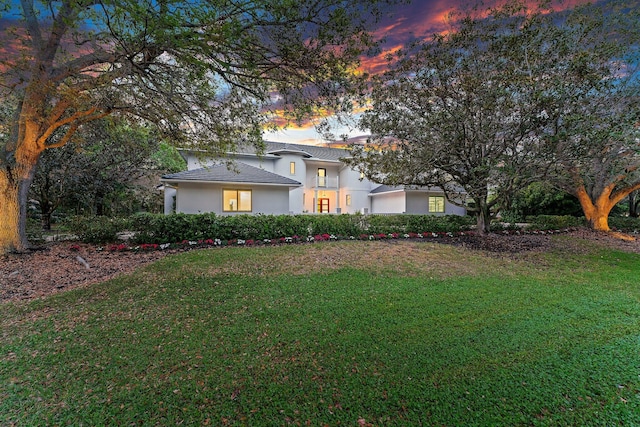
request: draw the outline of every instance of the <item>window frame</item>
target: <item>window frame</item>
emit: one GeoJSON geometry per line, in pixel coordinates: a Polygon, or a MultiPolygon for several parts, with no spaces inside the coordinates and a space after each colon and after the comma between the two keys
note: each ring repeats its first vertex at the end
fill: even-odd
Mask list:
{"type": "Polygon", "coordinates": [[[444,196],[430,195],[428,198],[428,205],[429,213],[445,213],[446,209],[446,199],[444,196]],[[440,205],[441,202],[441,207],[440,205]]]}
{"type": "Polygon", "coordinates": [[[251,189],[233,188],[223,188],[222,191],[222,211],[226,213],[230,213],[239,212],[241,213],[252,212],[253,206],[253,197],[251,189]],[[226,193],[230,193],[235,191],[235,199],[229,199],[231,200],[235,200],[237,204],[236,209],[230,209],[225,202],[226,198],[226,193]],[[249,193],[249,209],[240,209],[241,204],[240,201],[241,197],[241,193],[249,193]]]}

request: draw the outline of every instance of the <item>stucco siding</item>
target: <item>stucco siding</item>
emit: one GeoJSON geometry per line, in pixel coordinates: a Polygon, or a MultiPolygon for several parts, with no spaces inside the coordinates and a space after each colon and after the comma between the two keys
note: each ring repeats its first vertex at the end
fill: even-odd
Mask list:
{"type": "Polygon", "coordinates": [[[199,213],[214,212],[223,215],[228,215],[252,213],[253,214],[261,213],[266,214],[289,214],[289,187],[283,187],[253,186],[247,185],[224,185],[200,183],[180,183],[176,203],[176,212],[195,214],[199,213]],[[251,196],[252,212],[222,212],[222,189],[235,189],[252,190],[251,196]]]}
{"type": "Polygon", "coordinates": [[[176,202],[176,212],[193,214],[211,212],[217,212],[221,211],[222,199],[221,189],[215,185],[200,183],[180,183],[178,187],[176,202]]]}
{"type": "Polygon", "coordinates": [[[388,213],[403,213],[406,211],[405,198],[405,193],[401,191],[393,192],[374,195],[371,199],[371,213],[385,214],[388,213]]]}
{"type": "Polygon", "coordinates": [[[429,195],[423,192],[406,192],[406,208],[405,213],[412,214],[425,214],[429,212],[428,207],[428,199],[429,195]]]}

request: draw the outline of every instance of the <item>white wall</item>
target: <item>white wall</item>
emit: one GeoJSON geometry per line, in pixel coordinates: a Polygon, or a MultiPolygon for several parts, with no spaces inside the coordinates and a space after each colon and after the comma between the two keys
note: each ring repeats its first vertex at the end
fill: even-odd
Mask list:
{"type": "Polygon", "coordinates": [[[199,183],[180,183],[176,203],[176,212],[197,214],[198,213],[215,212],[216,214],[227,215],[243,214],[247,213],[254,214],[260,213],[267,214],[289,214],[289,187],[284,187],[254,186],[226,185],[199,183]],[[222,212],[222,188],[239,189],[252,189],[252,212],[222,212]]]}
{"type": "Polygon", "coordinates": [[[406,208],[405,213],[412,214],[424,214],[429,213],[428,206],[429,199],[428,201],[429,194],[422,192],[410,191],[406,193],[406,208]]]}
{"type": "Polygon", "coordinates": [[[403,213],[406,211],[405,198],[405,193],[401,190],[396,192],[382,193],[371,196],[371,209],[370,213],[378,214],[393,213],[403,213]]]}

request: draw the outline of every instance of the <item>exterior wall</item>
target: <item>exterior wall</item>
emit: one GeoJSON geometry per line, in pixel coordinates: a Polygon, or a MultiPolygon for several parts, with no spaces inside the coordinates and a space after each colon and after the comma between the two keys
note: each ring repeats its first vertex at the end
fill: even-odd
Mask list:
{"type": "Polygon", "coordinates": [[[176,212],[183,213],[194,213],[192,214],[211,212],[222,215],[253,214],[259,213],[276,215],[289,213],[289,187],[283,187],[255,186],[209,184],[205,183],[180,183],[176,203],[176,212]],[[222,212],[222,189],[252,189],[252,212],[222,212]]]}
{"type": "Polygon", "coordinates": [[[429,199],[428,201],[429,194],[423,192],[411,191],[407,191],[406,194],[406,208],[405,213],[410,214],[422,214],[429,213],[428,206],[429,199]]]}
{"type": "Polygon", "coordinates": [[[371,201],[369,194],[374,186],[371,182],[366,179],[360,179],[360,173],[348,167],[343,167],[340,171],[339,175],[341,188],[340,193],[342,213],[353,213],[362,212],[366,209],[367,213],[371,211],[371,201]],[[351,205],[347,205],[347,196],[351,197],[351,205]]]}
{"type": "MultiPolygon", "coordinates": [[[[249,157],[237,158],[236,162],[237,161],[247,164],[251,166],[263,169],[267,171],[272,172],[279,173],[274,171],[274,163],[280,159],[249,157]]],[[[287,176],[280,173],[280,175],[287,176]]]]}
{"type": "Polygon", "coordinates": [[[405,198],[405,193],[402,191],[393,192],[377,194],[371,197],[371,209],[370,213],[378,214],[397,213],[403,213],[406,211],[405,198]]]}
{"type": "Polygon", "coordinates": [[[463,216],[467,214],[466,209],[463,207],[458,206],[451,203],[447,200],[445,200],[445,211],[447,215],[458,215],[463,216]]]}
{"type": "Polygon", "coordinates": [[[306,175],[306,165],[300,154],[281,154],[279,158],[273,161],[273,168],[272,172],[299,182],[304,183],[304,178],[306,175]],[[295,162],[295,174],[290,174],[290,163],[295,162]]]}
{"type": "Polygon", "coordinates": [[[176,200],[176,213],[189,213],[194,214],[210,212],[221,212],[222,208],[222,195],[220,187],[214,185],[201,183],[179,183],[176,200]]]}
{"type": "MultiPolygon", "coordinates": [[[[277,159],[263,157],[262,159],[254,156],[240,157],[236,160],[255,167],[261,168],[270,172],[274,172],[274,163],[277,159]]],[[[187,170],[193,170],[203,168],[214,165],[216,163],[216,159],[210,158],[200,158],[196,155],[192,153],[189,153],[186,160],[187,164],[187,170]]]]}
{"type": "MultiPolygon", "coordinates": [[[[224,214],[236,214],[222,211],[222,188],[252,189],[252,213],[285,214],[316,213],[318,200],[324,190],[325,197],[329,199],[330,212],[353,213],[362,212],[387,214],[396,213],[428,214],[428,195],[442,196],[442,193],[422,191],[400,191],[370,195],[370,191],[378,186],[366,179],[360,180],[360,173],[340,163],[304,158],[303,154],[283,152],[276,157],[268,157],[238,156],[238,161],[290,178],[302,183],[303,187],[296,188],[242,185],[226,185],[202,183],[180,183],[178,192],[168,187],[165,190],[165,213],[172,213],[173,197],[176,196],[175,211],[188,213],[213,212],[224,214]],[[317,168],[326,168],[326,188],[316,188],[317,168]],[[290,173],[290,162],[295,162],[295,174],[290,173]],[[347,206],[347,196],[350,196],[351,203],[347,206]]],[[[215,159],[199,158],[191,152],[187,157],[188,171],[215,164],[215,159]]],[[[445,199],[445,214],[466,215],[465,209],[454,205],[445,199]]],[[[438,216],[444,213],[433,213],[438,216]]]]}
{"type": "Polygon", "coordinates": [[[169,214],[175,212],[176,204],[176,199],[177,193],[175,188],[164,185],[164,215],[169,214]]]}

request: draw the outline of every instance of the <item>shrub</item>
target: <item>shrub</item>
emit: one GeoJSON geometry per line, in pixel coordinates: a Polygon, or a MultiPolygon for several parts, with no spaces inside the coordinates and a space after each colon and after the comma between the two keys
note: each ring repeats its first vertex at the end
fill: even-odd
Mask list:
{"type": "Polygon", "coordinates": [[[609,224],[610,228],[621,231],[629,232],[633,232],[640,231],[640,218],[626,217],[615,217],[609,216],[609,224]]]}
{"type": "Polygon", "coordinates": [[[473,218],[460,216],[406,215],[373,215],[365,216],[360,214],[322,215],[238,215],[222,216],[211,213],[201,214],[178,214],[166,215],[149,213],[136,215],[131,220],[131,230],[135,232],[133,240],[137,243],[173,243],[185,240],[196,241],[211,239],[261,241],[296,236],[306,237],[326,234],[337,236],[358,236],[364,234],[420,233],[425,232],[454,232],[468,230],[473,223],[473,218]]]}
{"type": "Polygon", "coordinates": [[[585,222],[584,218],[580,218],[568,215],[559,216],[551,215],[539,215],[531,217],[527,217],[527,221],[529,224],[528,228],[532,229],[543,230],[562,229],[571,227],[584,226],[585,222]]]}
{"type": "Polygon", "coordinates": [[[126,231],[130,223],[129,220],[120,218],[112,218],[101,216],[93,216],[89,217],[83,216],[71,216],[64,220],[64,226],[72,233],[78,236],[79,239],[87,243],[102,244],[116,241],[118,233],[126,231]]]}

